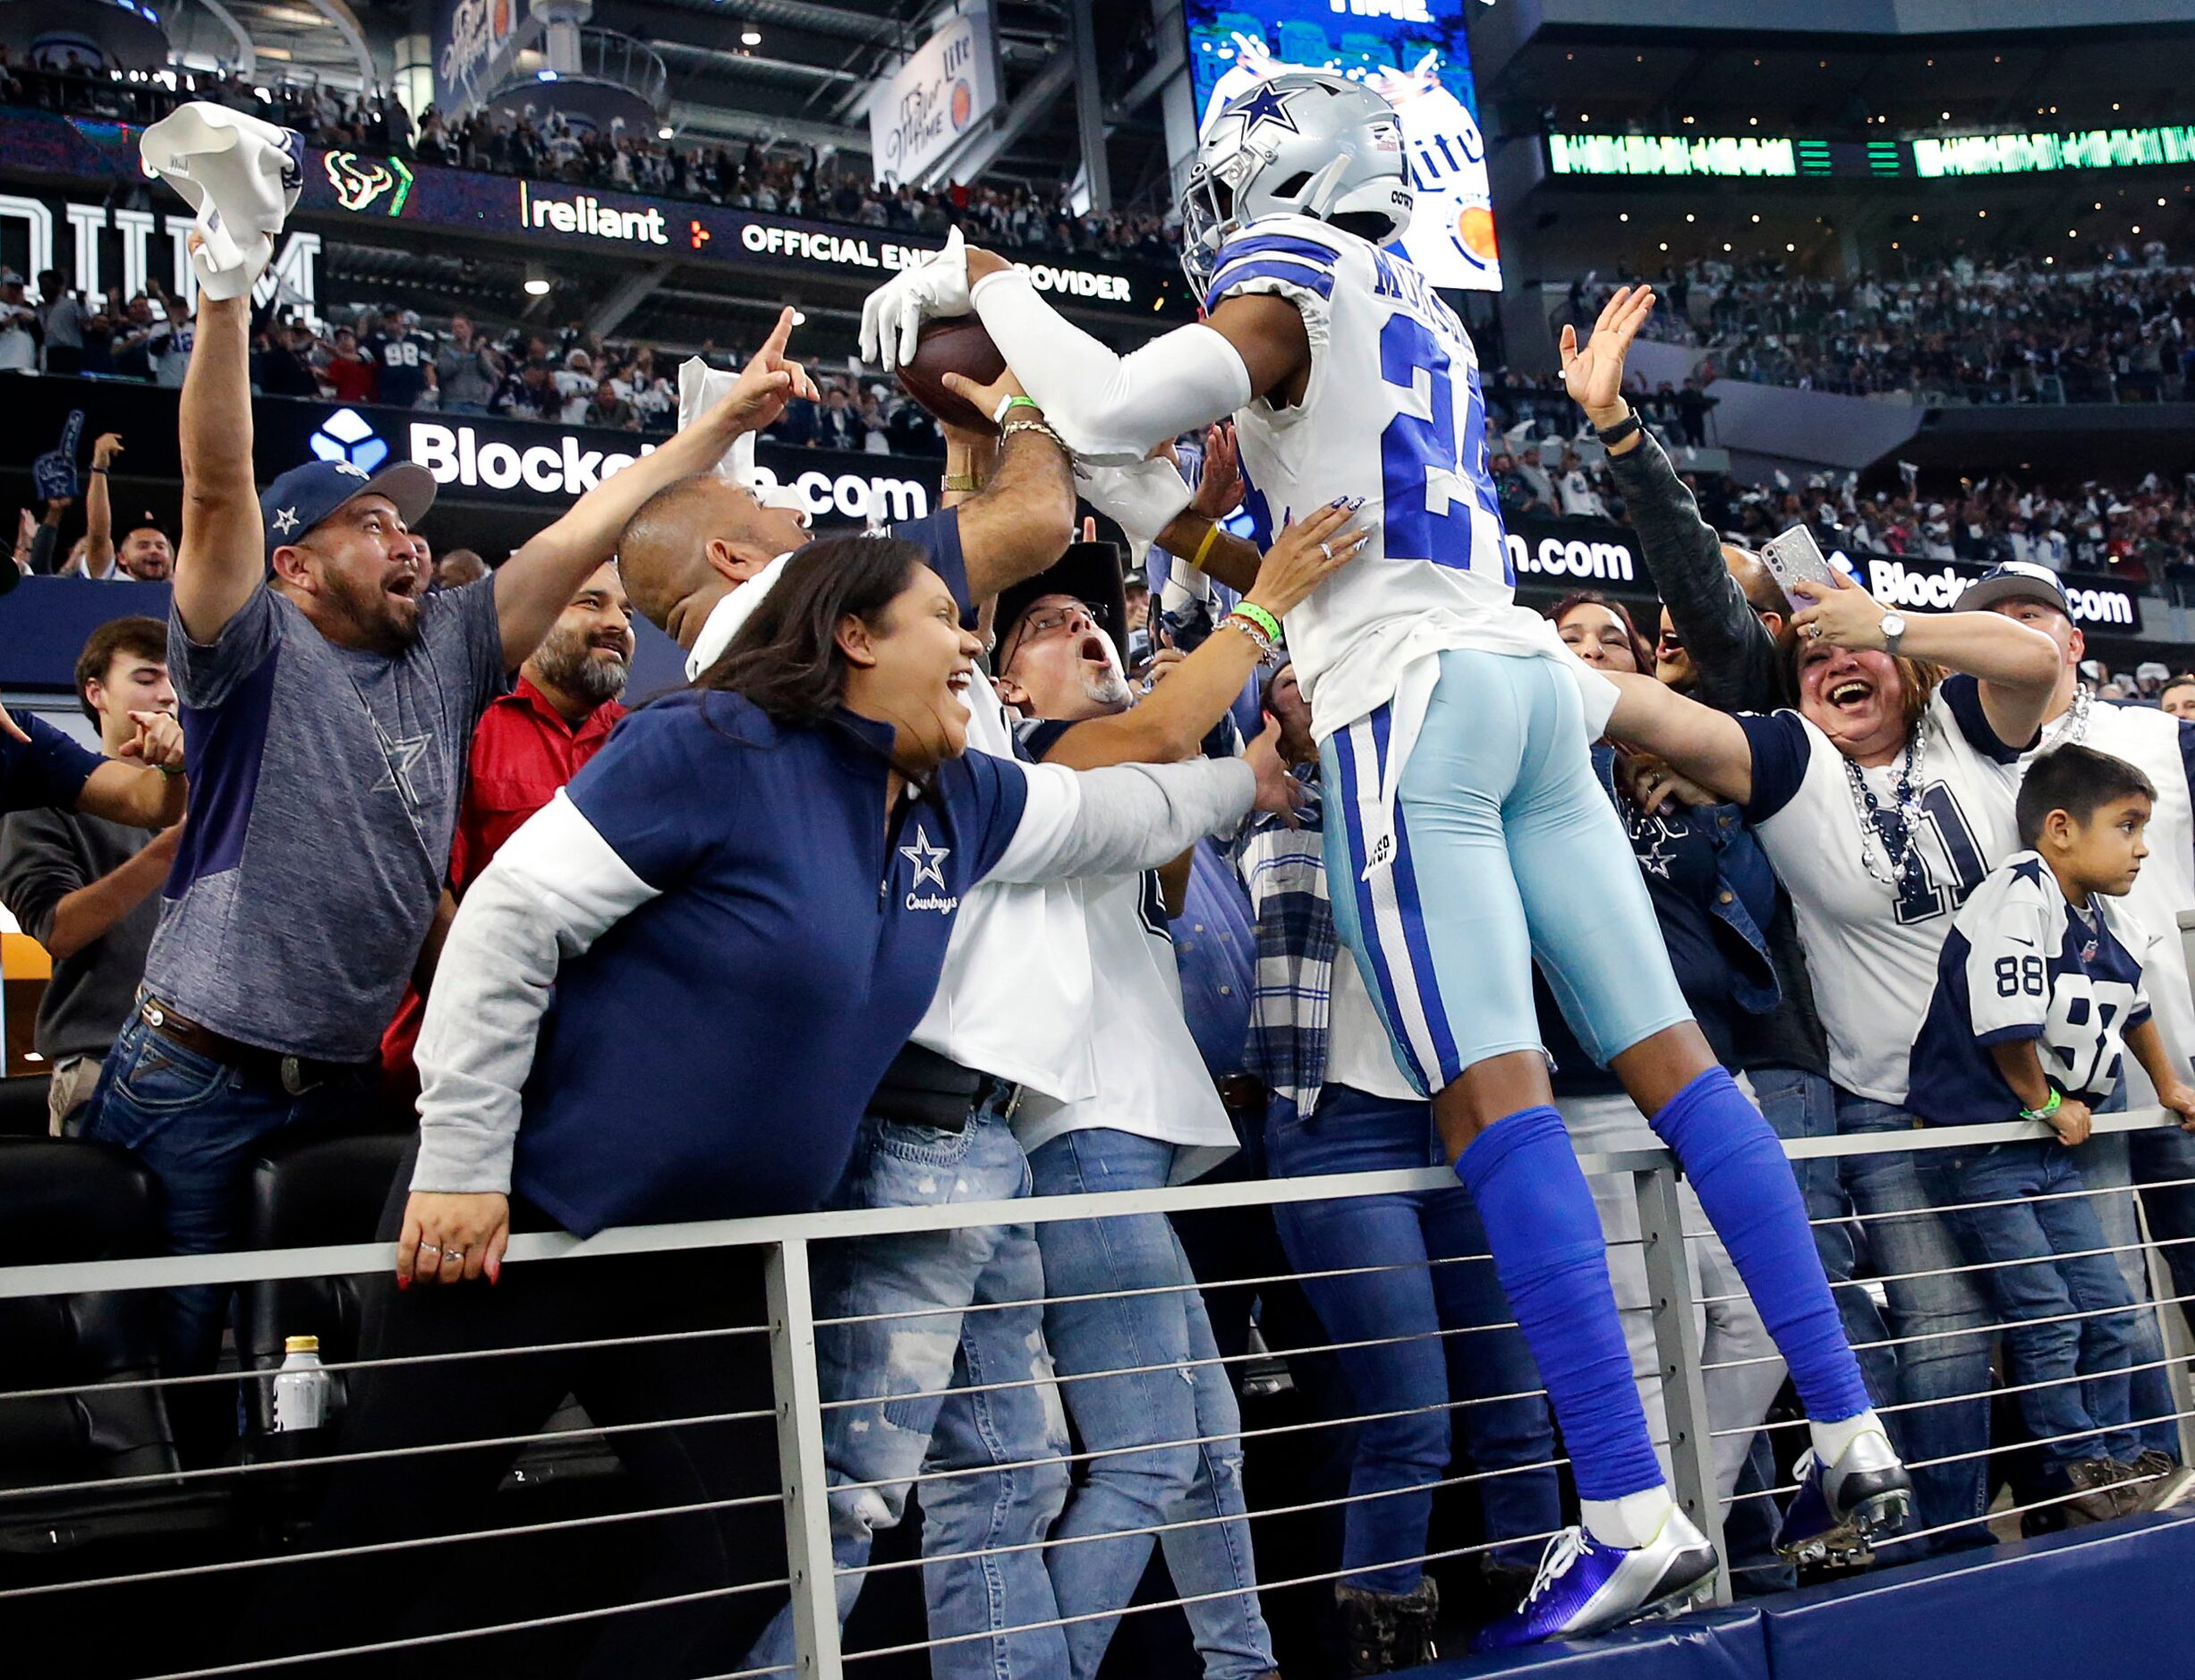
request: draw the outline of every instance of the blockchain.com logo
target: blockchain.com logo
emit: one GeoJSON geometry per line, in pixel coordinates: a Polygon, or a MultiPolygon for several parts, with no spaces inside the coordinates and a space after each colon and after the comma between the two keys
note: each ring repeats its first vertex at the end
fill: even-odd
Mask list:
{"type": "Polygon", "coordinates": [[[322,460],[352,466],[370,472],[389,457],[389,445],[357,412],[345,407],[334,412],[307,441],[313,454],[322,460]]]}

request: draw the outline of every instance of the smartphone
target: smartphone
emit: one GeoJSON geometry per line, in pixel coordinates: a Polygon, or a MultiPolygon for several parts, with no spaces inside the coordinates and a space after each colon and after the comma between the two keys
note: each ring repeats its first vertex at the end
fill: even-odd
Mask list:
{"type": "Polygon", "coordinates": [[[1761,545],[1760,557],[1788,598],[1799,605],[1804,598],[1792,594],[1791,584],[1803,580],[1826,588],[1834,586],[1831,567],[1808,527],[1800,526],[1789,529],[1761,545]]]}

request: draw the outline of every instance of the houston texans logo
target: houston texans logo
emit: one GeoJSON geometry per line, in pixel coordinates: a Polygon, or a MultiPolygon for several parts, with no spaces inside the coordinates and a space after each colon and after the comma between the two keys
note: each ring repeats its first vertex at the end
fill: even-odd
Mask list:
{"type": "Polygon", "coordinates": [[[413,182],[413,174],[401,159],[369,159],[347,150],[332,150],[326,155],[325,173],[342,208],[356,213],[365,212],[390,193],[384,213],[391,216],[400,216],[413,182]]]}

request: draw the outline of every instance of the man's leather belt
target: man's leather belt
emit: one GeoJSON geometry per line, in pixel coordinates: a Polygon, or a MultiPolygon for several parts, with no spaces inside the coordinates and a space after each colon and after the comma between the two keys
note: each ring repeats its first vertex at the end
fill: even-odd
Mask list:
{"type": "Polygon", "coordinates": [[[989,1108],[1009,1119],[1019,1100],[1020,1088],[966,1067],[941,1055],[910,1042],[903,1047],[881,1079],[867,1107],[872,1115],[888,1121],[954,1132],[965,1130],[973,1113],[989,1108]]]}
{"type": "Polygon", "coordinates": [[[180,1014],[162,1000],[149,994],[139,1002],[140,1018],[154,1031],[191,1052],[276,1082],[292,1096],[301,1095],[335,1078],[355,1073],[367,1064],[328,1061],[294,1056],[238,1041],[180,1014]]]}

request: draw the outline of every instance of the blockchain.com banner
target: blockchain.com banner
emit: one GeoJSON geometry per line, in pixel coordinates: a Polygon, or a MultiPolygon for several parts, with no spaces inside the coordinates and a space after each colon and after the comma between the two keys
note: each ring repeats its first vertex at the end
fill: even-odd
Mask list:
{"type": "Polygon", "coordinates": [[[1312,69],[1338,73],[1372,88],[1391,102],[1400,116],[1417,201],[1412,226],[1396,246],[1438,286],[1499,292],[1502,284],[1483,135],[1478,123],[1462,0],[1186,0],[1184,10],[1201,134],[1228,100],[1284,71],[1312,69]]]}

